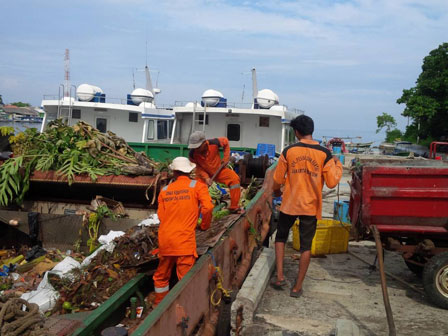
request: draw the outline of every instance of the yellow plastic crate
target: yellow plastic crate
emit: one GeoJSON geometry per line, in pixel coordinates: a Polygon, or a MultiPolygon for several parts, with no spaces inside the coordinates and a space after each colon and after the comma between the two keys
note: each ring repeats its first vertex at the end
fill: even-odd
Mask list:
{"type": "MultiPolygon", "coordinates": [[[[347,252],[349,236],[351,225],[347,223],[341,223],[340,221],[331,219],[322,219],[317,222],[316,234],[312,242],[311,253],[313,255],[321,255],[347,252]]],[[[292,227],[293,237],[293,248],[296,250],[300,250],[300,238],[298,226],[300,224],[298,219],[292,227]]]]}

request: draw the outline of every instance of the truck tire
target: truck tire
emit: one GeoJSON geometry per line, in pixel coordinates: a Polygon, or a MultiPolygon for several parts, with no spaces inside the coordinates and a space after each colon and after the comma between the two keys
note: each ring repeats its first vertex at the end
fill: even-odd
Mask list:
{"type": "Polygon", "coordinates": [[[431,301],[436,305],[444,309],[448,309],[448,252],[443,252],[431,258],[425,265],[423,272],[423,283],[425,291],[431,301]]]}

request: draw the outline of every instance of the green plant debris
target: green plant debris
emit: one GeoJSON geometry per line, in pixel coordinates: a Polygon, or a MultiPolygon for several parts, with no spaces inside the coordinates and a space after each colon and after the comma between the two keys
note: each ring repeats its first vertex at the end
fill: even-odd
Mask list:
{"type": "Polygon", "coordinates": [[[254,198],[260,187],[260,182],[254,177],[252,177],[251,181],[247,188],[244,191],[240,200],[240,205],[246,208],[250,201],[254,198]]]}
{"type": "Polygon", "coordinates": [[[90,213],[88,220],[87,226],[87,230],[89,235],[89,238],[87,242],[87,246],[89,247],[89,253],[92,253],[98,246],[98,239],[99,231],[102,220],[106,216],[114,220],[118,217],[105,205],[100,205],[96,210],[96,212],[90,213]]]}
{"type": "Polygon", "coordinates": [[[73,126],[68,126],[59,119],[48,124],[47,130],[39,134],[36,129],[30,129],[9,138],[14,152],[14,157],[6,161],[0,168],[0,205],[6,206],[13,202],[21,204],[25,195],[29,188],[30,175],[35,171],[56,171],[57,175],[66,177],[70,186],[74,182],[75,175],[88,175],[94,182],[100,175],[152,175],[159,172],[158,164],[141,153],[136,153],[122,138],[118,137],[112,132],[102,133],[88,124],[81,121],[73,126]]]}
{"type": "Polygon", "coordinates": [[[14,134],[14,128],[12,127],[6,126],[2,126],[4,127],[0,127],[0,135],[2,136],[6,136],[14,134]]]}
{"type": "Polygon", "coordinates": [[[219,210],[213,213],[213,219],[216,220],[222,219],[222,218],[227,216],[230,215],[230,211],[227,209],[221,209],[223,210],[219,210]]]}

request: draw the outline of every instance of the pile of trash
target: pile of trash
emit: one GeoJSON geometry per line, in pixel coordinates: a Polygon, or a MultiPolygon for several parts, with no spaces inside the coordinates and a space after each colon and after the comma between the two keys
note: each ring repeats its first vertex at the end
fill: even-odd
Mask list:
{"type": "MultiPolygon", "coordinates": [[[[48,335],[48,331],[44,327],[44,319],[39,304],[27,301],[27,294],[32,292],[41,285],[45,278],[44,274],[55,267],[68,256],[57,249],[45,250],[37,245],[29,249],[25,246],[18,249],[14,249],[0,250],[0,335],[10,336],[17,335],[44,336],[48,335]]],[[[81,254],[72,253],[68,251],[73,257],[82,260],[83,258],[81,254]]]]}
{"type": "MultiPolygon", "coordinates": [[[[12,249],[4,250],[0,250],[0,292],[6,295],[13,294],[21,295],[26,292],[36,289],[36,288],[42,280],[43,275],[46,271],[50,270],[66,257],[66,254],[57,249],[53,249],[45,250],[41,247],[37,245],[27,251],[25,246],[18,250],[12,249]]],[[[77,259],[82,261],[83,255],[69,251],[71,255],[77,259]]]]}
{"type": "Polygon", "coordinates": [[[28,251],[0,250],[1,265],[0,282],[0,297],[18,297],[30,303],[36,304],[41,313],[51,312],[45,315],[84,311],[94,309],[105,301],[126,283],[137,275],[138,269],[149,265],[155,269],[158,256],[157,217],[154,216],[125,232],[119,231],[111,231],[106,235],[100,236],[98,240],[101,246],[85,259],[82,254],[69,251],[65,254],[56,249],[52,250],[45,250],[40,247],[34,247],[28,251]]]}
{"type": "Polygon", "coordinates": [[[45,132],[39,133],[36,129],[32,128],[9,138],[15,155],[0,166],[0,205],[5,206],[13,202],[20,204],[29,188],[30,177],[34,171],[55,171],[58,175],[66,178],[69,184],[73,183],[75,175],[88,175],[94,182],[100,175],[157,175],[159,171],[159,164],[142,153],[137,153],[127,144],[125,140],[117,136],[113,132],[102,133],[90,125],[82,121],[73,126],[68,126],[59,119],[49,123],[45,132]]]}
{"type": "Polygon", "coordinates": [[[64,277],[49,271],[48,281],[59,294],[57,302],[52,310],[53,314],[92,310],[100,305],[137,274],[137,269],[152,261],[157,260],[158,243],[157,236],[157,227],[140,227],[136,226],[112,240],[111,239],[116,233],[112,231],[104,241],[100,236],[99,241],[105,243],[93,254],[84,260],[80,267],[72,268],[64,277]]]}

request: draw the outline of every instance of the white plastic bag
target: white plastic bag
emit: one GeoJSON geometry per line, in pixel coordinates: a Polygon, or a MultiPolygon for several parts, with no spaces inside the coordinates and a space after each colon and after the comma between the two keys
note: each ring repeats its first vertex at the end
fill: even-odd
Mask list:
{"type": "Polygon", "coordinates": [[[111,230],[107,235],[102,235],[98,238],[98,242],[103,245],[108,244],[114,240],[114,239],[122,236],[126,233],[122,231],[115,231],[111,230]]]}
{"type": "Polygon", "coordinates": [[[151,215],[146,219],[141,221],[138,225],[138,226],[143,227],[143,226],[145,227],[156,226],[160,225],[160,221],[157,214],[156,213],[151,215]]]}

